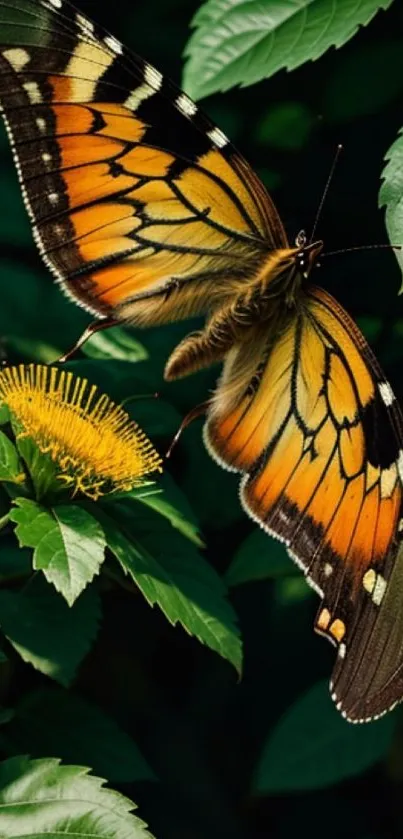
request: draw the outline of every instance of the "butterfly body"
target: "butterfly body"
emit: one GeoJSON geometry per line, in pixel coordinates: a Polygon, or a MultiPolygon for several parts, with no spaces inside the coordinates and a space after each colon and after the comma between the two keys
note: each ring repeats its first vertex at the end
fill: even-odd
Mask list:
{"type": "Polygon", "coordinates": [[[45,262],[69,297],[99,318],[100,326],[114,321],[143,327],[204,315],[205,327],[181,341],[166,364],[165,377],[173,380],[218,361],[224,364],[217,388],[209,402],[204,437],[207,448],[222,466],[241,474],[240,500],[252,519],[284,543],[322,599],[314,627],[338,647],[331,692],[339,709],[351,722],[376,718],[403,698],[403,555],[402,542],[403,420],[398,403],[366,341],[348,314],[327,292],[311,284],[311,273],[322,248],[322,242],[307,244],[301,235],[291,248],[277,211],[263,184],[225,136],[185,94],[65,0],[0,0],[0,100],[36,242],[45,262]]]}
{"type": "Polygon", "coordinates": [[[225,292],[216,300],[212,299],[206,325],[202,331],[186,337],[174,351],[167,363],[165,370],[165,379],[170,380],[187,375],[218,361],[222,361],[233,346],[246,344],[254,337],[257,323],[263,328],[273,344],[281,334],[293,312],[300,304],[302,285],[307,279],[322,248],[322,243],[318,242],[302,248],[289,248],[270,251],[255,275],[239,279],[235,282],[227,281],[225,292]]]}

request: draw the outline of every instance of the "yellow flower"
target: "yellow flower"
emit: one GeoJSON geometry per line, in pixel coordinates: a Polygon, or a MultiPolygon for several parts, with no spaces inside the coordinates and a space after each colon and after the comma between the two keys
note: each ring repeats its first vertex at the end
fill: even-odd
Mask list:
{"type": "Polygon", "coordinates": [[[162,471],[162,460],[142,430],[130,418],[121,406],[115,404],[105,395],[99,395],[96,385],[90,385],[87,380],[55,367],[31,364],[4,368],[0,373],[0,395],[22,429],[16,437],[30,437],[42,453],[49,454],[60,470],[58,477],[74,488],[74,493],[81,492],[95,499],[109,491],[128,491],[140,483],[143,477],[154,471],[162,471]]]}

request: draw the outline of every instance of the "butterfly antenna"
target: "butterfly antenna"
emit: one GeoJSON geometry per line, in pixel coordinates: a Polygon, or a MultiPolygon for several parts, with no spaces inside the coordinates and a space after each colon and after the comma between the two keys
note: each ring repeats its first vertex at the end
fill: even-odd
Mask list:
{"type": "Polygon", "coordinates": [[[165,459],[169,459],[171,455],[174,448],[178,442],[183,432],[190,423],[195,419],[201,415],[206,412],[210,404],[210,400],[206,400],[194,408],[186,415],[181,424],[178,430],[173,438],[171,443],[165,455],[165,459]]]}
{"type": "Polygon", "coordinates": [[[322,211],[329,189],[334,173],[340,154],[343,149],[343,147],[340,143],[337,147],[332,164],[325,186],[318,208],[314,222],[309,242],[310,245],[313,241],[314,237],[322,211]]]}
{"type": "Polygon", "coordinates": [[[153,392],[155,393],[134,394],[120,401],[120,405],[125,408],[129,402],[134,401],[145,399],[159,399],[161,395],[157,392],[153,392]]]}
{"type": "Polygon", "coordinates": [[[347,253],[360,251],[367,250],[374,250],[383,249],[394,250],[398,251],[402,250],[402,246],[393,244],[385,243],[379,244],[371,244],[367,245],[355,246],[334,251],[330,252],[326,252],[321,254],[321,259],[331,256],[347,253]]]}

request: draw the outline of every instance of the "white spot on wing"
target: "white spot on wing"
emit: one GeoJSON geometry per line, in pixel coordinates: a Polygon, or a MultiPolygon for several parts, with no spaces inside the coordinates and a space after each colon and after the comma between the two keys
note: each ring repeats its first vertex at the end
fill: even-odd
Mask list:
{"type": "Polygon", "coordinates": [[[32,104],[38,104],[42,102],[42,95],[38,83],[33,81],[28,81],[23,84],[24,89],[26,92],[32,104]]]}
{"type": "Polygon", "coordinates": [[[217,148],[222,148],[229,143],[229,141],[225,134],[218,128],[215,128],[207,132],[207,135],[217,148]]]}
{"type": "Polygon", "coordinates": [[[403,450],[401,449],[400,449],[397,461],[397,466],[400,479],[403,481],[403,450]]]}
{"type": "Polygon", "coordinates": [[[324,568],[324,574],[326,578],[330,577],[331,576],[333,572],[333,568],[331,564],[329,563],[325,563],[324,568]]]}
{"type": "Polygon", "coordinates": [[[3,55],[5,59],[9,62],[15,71],[21,70],[29,63],[30,59],[30,55],[25,49],[21,48],[11,48],[3,51],[3,55]]]}
{"type": "Polygon", "coordinates": [[[48,199],[51,204],[55,205],[58,203],[59,199],[59,195],[55,192],[52,192],[48,194],[48,199]]]}
{"type": "Polygon", "coordinates": [[[41,133],[44,133],[46,129],[46,121],[43,117],[39,117],[37,118],[36,119],[36,124],[38,128],[41,133]]]}
{"type": "Polygon", "coordinates": [[[51,155],[47,152],[43,152],[45,153],[42,153],[42,161],[46,164],[50,163],[52,159],[51,155]]]}
{"type": "Polygon", "coordinates": [[[196,104],[188,97],[184,94],[181,94],[176,100],[175,104],[178,109],[184,116],[191,117],[195,115],[198,109],[196,104]]]}
{"type": "Polygon", "coordinates": [[[340,643],[338,650],[338,654],[341,659],[344,659],[346,654],[346,644],[344,643],[340,643]]]}
{"type": "Polygon", "coordinates": [[[77,12],[76,15],[76,22],[81,31],[85,34],[92,36],[94,33],[94,26],[92,22],[88,20],[85,16],[77,12]]]}
{"type": "Polygon", "coordinates": [[[122,44],[114,36],[108,35],[104,37],[104,42],[106,46],[112,50],[115,54],[120,55],[122,54],[123,50],[122,44]]]}
{"type": "Polygon", "coordinates": [[[394,394],[389,382],[385,381],[378,384],[378,388],[382,399],[384,403],[387,407],[391,406],[395,398],[394,394]]]}
{"type": "Polygon", "coordinates": [[[47,1],[43,3],[43,5],[52,7],[55,9],[61,9],[63,4],[61,0],[45,0],[47,1]]]}
{"type": "Polygon", "coordinates": [[[147,63],[144,68],[144,79],[146,83],[152,86],[155,90],[159,90],[161,87],[163,79],[163,74],[147,63]]]}
{"type": "Polygon", "coordinates": [[[369,568],[364,574],[362,580],[363,587],[371,596],[374,589],[376,581],[376,573],[373,568],[369,568]]]}
{"type": "Polygon", "coordinates": [[[375,586],[372,595],[372,600],[378,607],[381,603],[384,596],[387,585],[385,578],[380,574],[378,574],[376,580],[375,586]]]}

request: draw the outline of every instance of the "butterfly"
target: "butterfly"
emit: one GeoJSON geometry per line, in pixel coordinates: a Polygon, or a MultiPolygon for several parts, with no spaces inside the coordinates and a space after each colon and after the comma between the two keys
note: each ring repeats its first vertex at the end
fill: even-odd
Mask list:
{"type": "Polygon", "coordinates": [[[322,599],[314,627],[336,645],[337,655],[331,685],[332,696],[343,716],[354,723],[379,717],[403,698],[403,564],[402,533],[403,419],[393,392],[358,327],[329,293],[311,283],[310,276],[323,245],[301,236],[290,246],[281,220],[263,184],[226,137],[185,93],[64,0],[0,0],[0,101],[35,239],[45,262],[67,295],[97,317],[101,327],[116,322],[146,327],[205,314],[205,327],[187,337],[175,348],[164,370],[169,381],[219,361],[224,367],[208,408],[203,438],[210,453],[223,467],[242,474],[240,497],[245,510],[266,531],[282,541],[322,599]]]}

